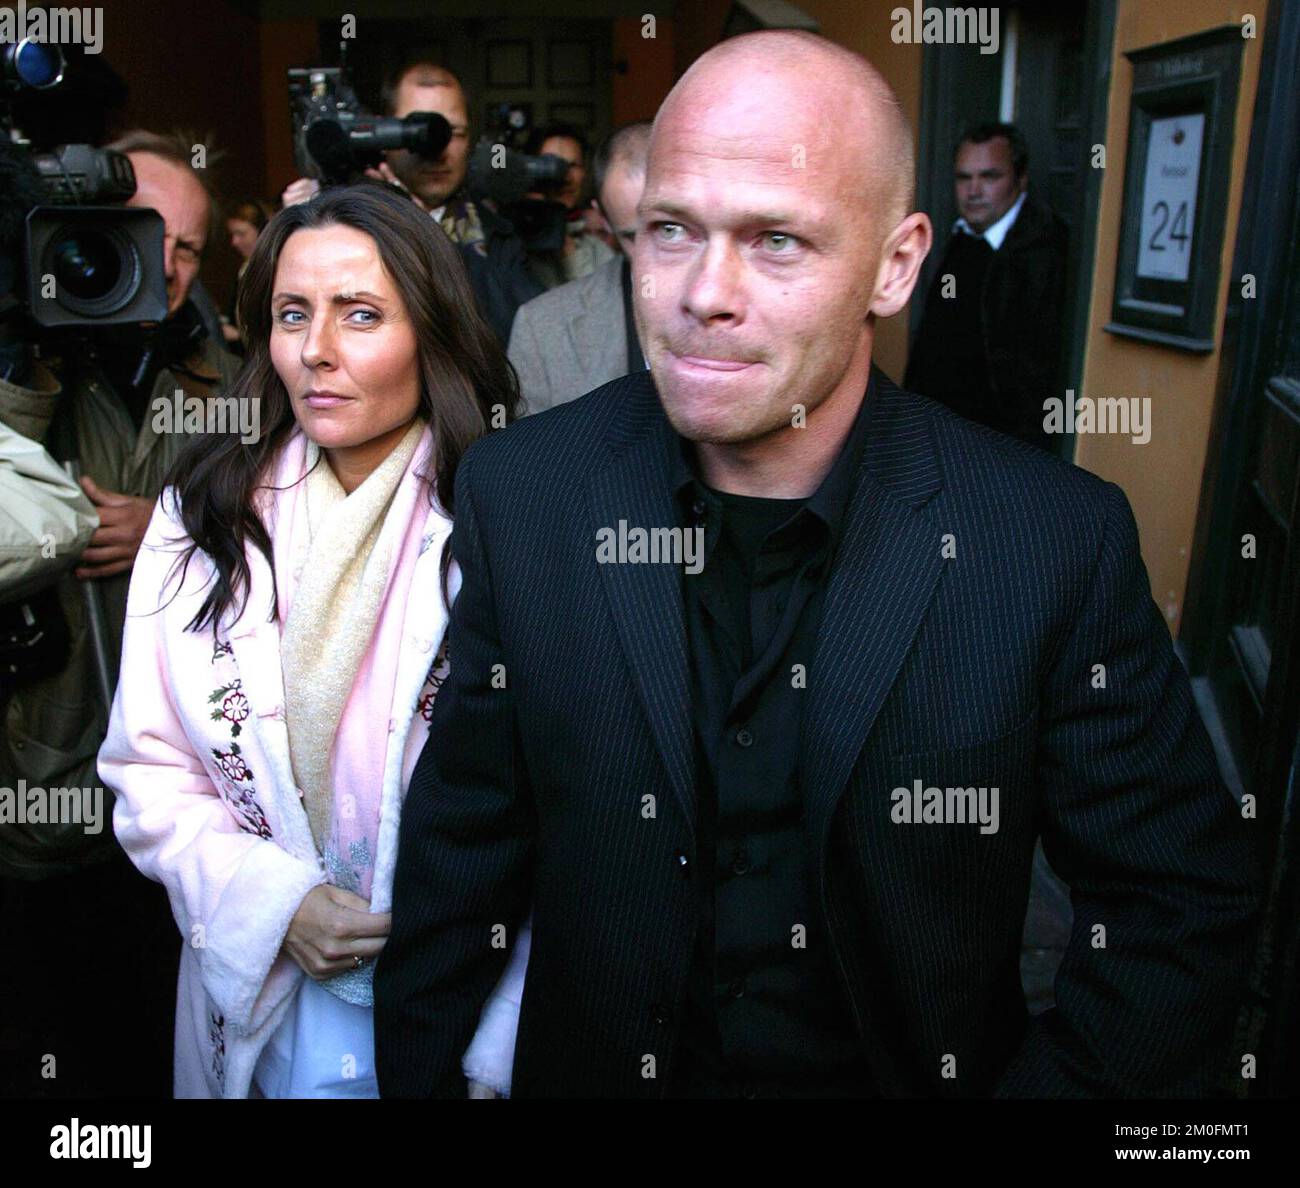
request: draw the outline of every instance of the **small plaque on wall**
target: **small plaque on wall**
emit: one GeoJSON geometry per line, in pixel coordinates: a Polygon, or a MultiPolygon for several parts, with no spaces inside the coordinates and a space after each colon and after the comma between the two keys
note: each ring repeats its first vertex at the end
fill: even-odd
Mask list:
{"type": "Polygon", "coordinates": [[[1134,67],[1123,205],[1112,318],[1105,328],[1109,332],[1194,352],[1214,350],[1214,326],[1233,140],[1242,40],[1240,26],[1233,25],[1126,54],[1134,67]]]}

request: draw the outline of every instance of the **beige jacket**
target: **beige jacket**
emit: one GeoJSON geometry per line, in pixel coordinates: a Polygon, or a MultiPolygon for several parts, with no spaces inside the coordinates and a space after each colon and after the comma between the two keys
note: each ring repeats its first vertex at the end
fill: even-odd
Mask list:
{"type": "MultiPolygon", "coordinates": [[[[63,670],[17,689],[0,708],[0,788],[19,789],[21,779],[28,788],[100,788],[95,758],[106,731],[108,707],[100,704],[80,582],[68,572],[58,580],[57,593],[68,625],[71,653],[63,670]]],[[[88,368],[71,396],[74,428],[83,472],[103,488],[153,500],[160,494],[164,477],[179,455],[187,435],[155,432],[148,409],[138,430],[122,401],[101,373],[88,368]]],[[[32,879],[65,872],[108,856],[114,843],[109,829],[90,835],[78,824],[0,823],[0,875],[32,879]]],[[[232,380],[240,362],[209,340],[184,365],[162,370],[154,383],[148,408],[180,388],[188,396],[213,396],[232,380]]],[[[31,389],[0,381],[0,422],[32,441],[43,441],[63,389],[50,371],[42,371],[31,389]]],[[[130,571],[99,581],[111,649],[110,666],[117,671],[130,571]]],[[[111,812],[111,796],[96,791],[105,797],[105,813],[111,812]]]]}
{"type": "Polygon", "coordinates": [[[69,568],[88,543],[99,522],[93,506],[78,486],[40,445],[0,423],[0,602],[18,602],[48,585],[69,568]]]}

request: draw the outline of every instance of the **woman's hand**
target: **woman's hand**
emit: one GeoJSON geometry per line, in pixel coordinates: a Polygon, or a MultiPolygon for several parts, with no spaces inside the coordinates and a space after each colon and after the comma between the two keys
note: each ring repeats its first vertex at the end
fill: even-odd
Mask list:
{"type": "Polygon", "coordinates": [[[318,981],[356,968],[355,957],[371,960],[381,952],[391,927],[391,913],[373,914],[368,911],[368,901],[351,892],[328,885],[317,885],[306,895],[291,921],[283,947],[308,975],[318,981]]]}

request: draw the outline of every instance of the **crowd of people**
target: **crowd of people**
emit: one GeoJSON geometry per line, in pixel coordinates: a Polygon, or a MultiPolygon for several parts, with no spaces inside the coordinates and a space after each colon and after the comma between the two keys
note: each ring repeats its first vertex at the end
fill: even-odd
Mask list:
{"type": "Polygon", "coordinates": [[[435,59],[402,62],[383,87],[385,113],[439,112],[452,136],[436,160],[402,149],[349,186],[293,181],[277,205],[241,200],[223,214],[177,137],[135,130],[114,142],[136,172],[135,203],[163,216],[168,320],[148,349],[107,342],[87,361],[32,358],[0,382],[3,594],[14,654],[0,722],[0,786],[106,790],[112,828],[50,818],[0,821],[2,910],[26,1013],[4,1043],[19,1092],[195,1097],[551,1096],[832,1097],[1213,1093],[1222,1076],[1256,908],[1241,827],[1149,587],[1125,497],[1043,449],[1032,411],[1057,380],[1064,249],[1060,223],[1027,192],[1027,150],[1009,124],[972,128],[953,153],[960,218],[946,243],[902,389],[871,362],[877,321],[907,309],[934,234],[913,203],[914,147],[895,95],[865,59],[810,33],[734,37],[700,57],[649,121],[618,128],[592,152],[580,128],[540,126],[526,148],[566,159],[562,246],[531,254],[507,217],[466,188],[472,132],[464,87],[435,59]],[[1028,1018],[1016,966],[1034,847],[1039,838],[1073,889],[1076,923],[1052,1012],[1028,1018]],[[150,410],[174,392],[259,407],[257,438],[157,429],[150,410]],[[240,259],[234,304],[221,315],[197,278],[205,250],[223,230],[240,259]],[[677,541],[675,561],[600,550],[604,532],[677,541]],[[76,447],[77,483],[39,446],[58,437],[76,447]],[[953,817],[953,796],[975,786],[992,815],[953,817]],[[70,1012],[70,988],[93,985],[94,1007],[70,1012]],[[47,616],[46,646],[23,640],[37,613],[47,616]]]}

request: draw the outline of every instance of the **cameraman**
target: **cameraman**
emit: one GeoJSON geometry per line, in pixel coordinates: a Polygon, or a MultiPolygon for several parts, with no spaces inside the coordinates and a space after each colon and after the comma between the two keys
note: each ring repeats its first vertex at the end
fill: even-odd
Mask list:
{"type": "Polygon", "coordinates": [[[96,757],[106,726],[84,583],[93,582],[103,611],[109,669],[116,673],[131,568],[164,478],[188,438],[155,415],[160,399],[173,406],[176,391],[206,401],[232,378],[238,363],[206,335],[189,297],[217,217],[204,177],[190,166],[192,147],[184,137],[132,131],[110,146],[129,156],[138,187],[128,205],[154,208],[164,220],[164,259],[168,304],[167,321],[155,328],[116,328],[111,336],[91,333],[60,354],[56,344],[47,342],[40,361],[0,383],[0,422],[33,441],[74,451],[100,522],[73,571],[52,588],[67,635],[67,653],[58,665],[0,693],[0,788],[79,789],[99,809],[97,830],[80,821],[0,821],[0,930],[20,957],[24,1006],[23,1053],[0,1061],[7,1073],[0,1091],[166,1096],[170,1085],[172,1000],[165,988],[176,972],[177,942],[164,893],[134,871],[104,824],[113,807],[96,774],[96,757]],[[59,1055],[60,1083],[52,1086],[42,1079],[40,1053],[59,1055]],[[84,991],[86,970],[95,971],[93,1012],[72,999],[84,991]]]}
{"type": "MultiPolygon", "coordinates": [[[[570,164],[563,184],[552,198],[565,208],[565,231],[562,248],[555,251],[530,252],[529,266],[533,276],[548,290],[589,275],[614,258],[616,253],[592,231],[587,221],[586,183],[589,148],[585,134],[576,126],[558,123],[535,128],[525,143],[524,152],[529,155],[551,155],[561,157],[570,164]]],[[[534,197],[545,198],[540,191],[534,197]]]]}
{"type": "MultiPolygon", "coordinates": [[[[440,157],[432,160],[407,149],[388,150],[379,170],[366,171],[404,189],[420,207],[430,213],[461,251],[481,312],[505,345],[518,307],[544,290],[529,272],[524,246],[510,221],[468,195],[466,190],[471,144],[467,99],[459,79],[427,53],[418,52],[404,59],[385,79],[382,90],[383,113],[400,119],[418,111],[441,114],[453,129],[450,141],[440,157]]],[[[320,190],[318,181],[302,177],[289,185],[281,196],[284,206],[304,201],[320,190]]]]}

